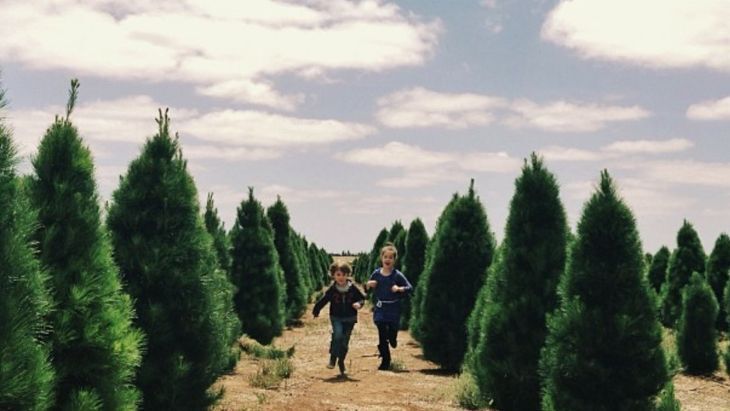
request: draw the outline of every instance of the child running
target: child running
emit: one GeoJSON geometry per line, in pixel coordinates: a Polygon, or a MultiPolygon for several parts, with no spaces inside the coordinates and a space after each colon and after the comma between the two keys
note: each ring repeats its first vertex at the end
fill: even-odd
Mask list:
{"type": "Polygon", "coordinates": [[[365,298],[362,292],[348,278],[352,271],[349,264],[333,262],[330,266],[329,271],[334,281],[321,298],[314,306],[312,314],[315,318],[319,316],[320,311],[326,304],[330,302],[330,319],[332,326],[332,331],[330,347],[330,358],[327,367],[333,369],[336,361],[341,375],[345,376],[345,358],[348,351],[349,342],[352,331],[357,320],[357,310],[363,306],[365,298]]]}
{"type": "Polygon", "coordinates": [[[375,306],[373,313],[374,321],[378,329],[379,339],[378,349],[382,360],[378,370],[389,370],[391,363],[390,346],[397,348],[397,334],[399,329],[401,308],[401,300],[406,294],[412,292],[412,287],[405,275],[393,267],[397,257],[397,250],[392,243],[386,243],[380,252],[382,267],[375,270],[366,284],[368,289],[374,289],[375,298],[374,302],[375,306]]]}

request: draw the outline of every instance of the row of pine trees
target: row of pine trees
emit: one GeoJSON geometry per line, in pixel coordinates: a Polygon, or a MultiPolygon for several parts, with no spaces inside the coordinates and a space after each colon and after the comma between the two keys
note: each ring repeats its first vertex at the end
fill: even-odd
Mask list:
{"type": "MultiPolygon", "coordinates": [[[[569,230],[556,179],[538,156],[533,154],[517,179],[502,242],[498,247],[490,230],[484,207],[471,185],[466,195],[455,194],[439,217],[433,237],[429,240],[420,220],[415,220],[405,235],[400,222],[380,232],[370,254],[360,254],[355,261],[355,274],[362,282],[376,266],[379,248],[388,240],[404,251],[401,268],[417,289],[402,324],[420,342],[424,356],[447,370],[461,371],[472,376],[478,387],[478,403],[502,410],[679,410],[671,383],[677,356],[686,374],[710,374],[718,369],[718,332],[727,331],[730,308],[730,238],[722,233],[707,259],[696,232],[686,220],[678,233],[674,252],[663,246],[654,256],[644,255],[633,215],[618,194],[614,181],[604,170],[595,191],[584,207],[575,235],[569,230]],[[676,353],[663,351],[663,325],[669,328],[665,333],[676,336],[676,353]]],[[[725,354],[726,369],[730,369],[730,349],[725,354]]]]}
{"type": "MultiPolygon", "coordinates": [[[[0,410],[124,410],[145,409],[206,410],[221,394],[210,389],[217,377],[234,366],[238,358],[237,340],[243,332],[266,345],[288,325],[297,322],[314,292],[324,287],[330,256],[291,228],[288,211],[280,198],[265,211],[249,189],[248,198],[240,202],[234,227],[227,233],[209,194],[205,211],[201,213],[195,183],[189,173],[176,135],[171,136],[168,113],[159,111],[157,134],[148,139],[121,179],[106,211],[100,208],[92,157],[70,118],[77,98],[79,83],[73,79],[65,116],[56,118],[43,137],[32,161],[33,172],[28,177],[16,174],[18,159],[9,126],[0,120],[0,410]]],[[[0,90],[0,109],[6,105],[0,90]]]]}

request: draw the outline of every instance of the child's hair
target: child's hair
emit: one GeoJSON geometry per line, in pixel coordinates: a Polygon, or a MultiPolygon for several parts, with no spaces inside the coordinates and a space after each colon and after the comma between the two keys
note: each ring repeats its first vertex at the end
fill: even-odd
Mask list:
{"type": "Polygon", "coordinates": [[[352,271],[350,264],[349,264],[345,262],[333,262],[330,266],[329,268],[330,276],[334,276],[335,272],[339,270],[340,271],[344,274],[346,275],[350,275],[352,271]]]}
{"type": "Polygon", "coordinates": [[[398,253],[398,252],[396,248],[392,242],[386,242],[380,251],[380,257],[382,258],[387,250],[394,254],[394,259],[397,259],[398,253]]]}

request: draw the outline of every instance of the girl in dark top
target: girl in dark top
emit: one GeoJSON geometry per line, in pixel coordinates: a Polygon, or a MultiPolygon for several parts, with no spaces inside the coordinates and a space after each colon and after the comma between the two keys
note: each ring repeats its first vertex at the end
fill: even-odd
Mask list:
{"type": "Polygon", "coordinates": [[[375,298],[374,303],[374,321],[378,329],[379,339],[378,349],[382,360],[378,370],[390,370],[391,359],[389,345],[396,349],[397,345],[397,333],[399,329],[401,308],[401,299],[412,291],[412,286],[404,275],[394,267],[398,252],[392,243],[386,243],[380,253],[382,267],[375,270],[366,284],[368,289],[374,289],[375,298]]]}
{"type": "Polygon", "coordinates": [[[316,318],[325,304],[330,303],[330,319],[332,326],[332,334],[330,346],[330,358],[327,368],[333,369],[336,361],[341,374],[345,375],[345,359],[348,349],[351,334],[357,319],[357,310],[363,306],[365,298],[362,292],[347,278],[351,273],[350,264],[333,262],[330,266],[330,273],[334,281],[321,298],[314,306],[312,314],[316,318]]]}

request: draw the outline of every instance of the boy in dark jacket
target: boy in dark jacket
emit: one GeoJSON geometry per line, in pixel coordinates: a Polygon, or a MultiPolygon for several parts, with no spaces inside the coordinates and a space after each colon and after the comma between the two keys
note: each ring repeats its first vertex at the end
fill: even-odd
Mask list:
{"type": "Polygon", "coordinates": [[[347,277],[351,272],[350,264],[334,262],[330,266],[330,274],[335,280],[322,297],[314,306],[312,314],[316,318],[325,304],[330,303],[330,319],[332,326],[332,336],[330,346],[330,358],[327,368],[333,369],[336,361],[341,374],[345,375],[345,359],[348,349],[350,336],[357,320],[357,310],[363,306],[365,298],[363,294],[347,277]]]}

